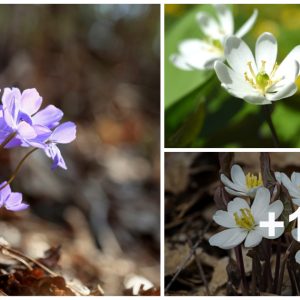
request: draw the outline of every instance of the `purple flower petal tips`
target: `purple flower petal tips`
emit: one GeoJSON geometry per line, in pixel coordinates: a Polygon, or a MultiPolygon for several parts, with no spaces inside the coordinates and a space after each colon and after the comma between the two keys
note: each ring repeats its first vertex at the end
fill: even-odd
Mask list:
{"type": "MultiPolygon", "coordinates": [[[[10,186],[8,185],[1,190],[0,191],[0,207],[4,206],[7,210],[16,211],[20,211],[28,208],[30,206],[27,204],[22,202],[22,194],[20,193],[15,192],[11,192],[10,186]]],[[[2,183],[0,187],[4,186],[7,182],[6,181],[2,183]]]]}

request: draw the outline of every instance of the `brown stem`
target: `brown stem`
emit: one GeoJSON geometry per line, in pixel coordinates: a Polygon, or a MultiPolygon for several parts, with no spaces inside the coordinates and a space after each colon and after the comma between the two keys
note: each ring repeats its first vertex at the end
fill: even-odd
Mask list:
{"type": "Polygon", "coordinates": [[[236,257],[240,272],[242,281],[242,289],[243,295],[248,295],[248,289],[249,291],[248,283],[246,277],[245,271],[243,258],[242,253],[242,248],[240,244],[239,246],[238,246],[234,248],[235,250],[236,257]]]}

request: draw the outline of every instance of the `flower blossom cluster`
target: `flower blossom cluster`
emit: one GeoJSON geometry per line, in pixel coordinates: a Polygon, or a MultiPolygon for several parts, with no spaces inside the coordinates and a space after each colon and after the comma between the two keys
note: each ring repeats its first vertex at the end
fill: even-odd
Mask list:
{"type": "MultiPolygon", "coordinates": [[[[260,244],[263,238],[270,239],[275,239],[280,237],[284,232],[285,228],[276,227],[275,235],[270,235],[268,229],[260,226],[260,223],[267,221],[270,213],[274,213],[275,220],[279,219],[284,209],[284,205],[280,199],[271,202],[271,195],[269,190],[265,187],[260,173],[256,175],[251,173],[245,174],[242,168],[239,165],[235,164],[231,167],[230,178],[221,173],[220,179],[227,193],[233,196],[239,196],[228,202],[227,207],[227,211],[219,210],[214,214],[213,219],[217,224],[226,228],[226,229],[212,236],[209,241],[212,246],[216,246],[225,249],[230,249],[235,247],[244,242],[245,247],[255,247],[260,244]]],[[[279,185],[283,185],[287,190],[293,202],[299,208],[289,216],[290,222],[296,219],[300,220],[300,173],[293,172],[290,179],[285,173],[279,172],[275,172],[275,177],[279,185]]],[[[300,238],[298,228],[294,228],[291,233],[293,237],[296,241],[300,242],[300,238]]],[[[300,264],[300,249],[295,256],[296,261],[300,264]]]]}
{"type": "MultiPolygon", "coordinates": [[[[75,139],[76,135],[76,125],[72,122],[60,122],[64,114],[61,110],[53,105],[49,105],[40,110],[43,100],[36,89],[27,89],[22,92],[17,88],[5,88],[2,97],[2,103],[0,106],[0,138],[1,148],[30,147],[41,149],[53,161],[52,165],[52,169],[59,167],[67,169],[65,162],[57,145],[69,143],[75,139]]],[[[12,193],[8,183],[4,182],[0,186],[0,207],[4,206],[6,209],[15,211],[22,210],[29,206],[26,204],[22,203],[22,194],[18,193],[12,193]]]]}

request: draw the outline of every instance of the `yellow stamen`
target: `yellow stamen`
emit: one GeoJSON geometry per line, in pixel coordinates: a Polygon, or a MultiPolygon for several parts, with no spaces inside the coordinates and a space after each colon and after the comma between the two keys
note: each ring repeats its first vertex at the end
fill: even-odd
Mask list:
{"type": "Polygon", "coordinates": [[[248,69],[249,67],[250,73],[252,78],[249,78],[247,72],[244,73],[245,79],[252,87],[260,91],[262,95],[265,95],[266,91],[272,86],[282,80],[284,78],[275,79],[273,78],[278,68],[278,64],[276,62],[275,64],[272,71],[270,75],[265,72],[266,61],[262,59],[261,63],[261,67],[260,70],[256,75],[252,66],[252,62],[251,61],[247,63],[248,69]]]}
{"type": "Polygon", "coordinates": [[[247,64],[251,73],[251,74],[253,77],[254,79],[256,76],[252,67],[252,62],[248,62],[247,64]]]}
{"type": "Polygon", "coordinates": [[[243,208],[245,209],[240,209],[241,214],[240,217],[236,211],[234,214],[234,216],[236,224],[241,228],[248,229],[246,230],[251,230],[253,229],[255,225],[255,221],[253,216],[251,210],[247,208],[243,208]]]}
{"type": "Polygon", "coordinates": [[[271,79],[276,72],[279,66],[278,66],[277,62],[276,62],[270,75],[271,79]]]}
{"type": "Polygon", "coordinates": [[[249,190],[253,188],[255,188],[263,185],[262,177],[261,173],[257,174],[259,175],[257,176],[253,174],[249,173],[246,176],[246,185],[249,190]]]}

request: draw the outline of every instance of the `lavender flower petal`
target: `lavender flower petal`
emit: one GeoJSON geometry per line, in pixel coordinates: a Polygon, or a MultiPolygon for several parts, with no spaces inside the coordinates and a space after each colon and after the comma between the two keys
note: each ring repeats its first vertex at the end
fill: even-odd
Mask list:
{"type": "Polygon", "coordinates": [[[22,203],[22,195],[23,194],[19,193],[14,192],[16,193],[11,193],[4,204],[5,208],[8,210],[14,211],[18,211],[23,210],[29,207],[29,205],[24,203],[22,203]]]}
{"type": "Polygon", "coordinates": [[[63,123],[56,128],[54,130],[50,138],[52,142],[57,143],[69,143],[73,141],[76,137],[76,125],[72,122],[67,122],[63,123]]]}
{"type": "Polygon", "coordinates": [[[22,112],[24,112],[30,116],[38,111],[42,103],[42,98],[39,94],[35,88],[31,88],[33,89],[28,89],[24,90],[21,96],[20,103],[20,108],[22,112]]]}
{"type": "Polygon", "coordinates": [[[59,124],[59,122],[63,116],[63,112],[59,109],[53,105],[48,105],[46,108],[36,113],[32,118],[33,124],[36,124],[45,126],[51,129],[59,124]]]}

